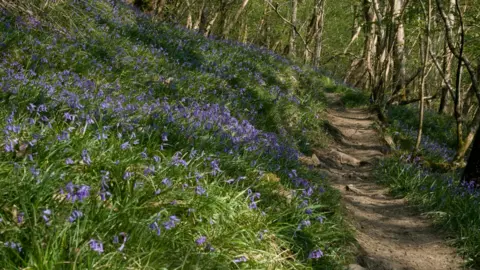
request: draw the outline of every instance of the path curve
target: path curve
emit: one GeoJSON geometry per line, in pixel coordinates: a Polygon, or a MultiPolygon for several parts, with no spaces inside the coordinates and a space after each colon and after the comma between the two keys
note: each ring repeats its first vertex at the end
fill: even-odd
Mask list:
{"type": "Polygon", "coordinates": [[[432,222],[414,210],[402,199],[396,199],[389,196],[386,188],[375,183],[371,173],[376,160],[383,157],[387,151],[384,141],[373,126],[376,120],[375,115],[364,109],[343,109],[337,95],[328,94],[328,99],[332,102],[327,112],[327,118],[333,131],[337,133],[336,139],[328,148],[314,151],[320,162],[322,169],[328,174],[333,186],[341,191],[344,203],[347,209],[350,220],[356,232],[356,238],[360,246],[360,255],[357,259],[358,264],[368,269],[376,270],[399,269],[436,270],[451,269],[462,269],[462,260],[455,254],[455,250],[445,244],[445,239],[432,226],[432,222]]]}

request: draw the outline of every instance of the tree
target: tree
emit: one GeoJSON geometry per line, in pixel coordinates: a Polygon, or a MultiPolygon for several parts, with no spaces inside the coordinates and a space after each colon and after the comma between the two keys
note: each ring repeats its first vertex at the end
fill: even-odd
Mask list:
{"type": "Polygon", "coordinates": [[[466,181],[468,182],[472,181],[476,183],[477,186],[480,186],[480,132],[477,131],[476,134],[475,138],[473,142],[471,152],[467,162],[467,164],[464,170],[463,174],[462,181],[466,181]]]}
{"type": "Polygon", "coordinates": [[[294,57],[296,56],[296,48],[295,43],[297,31],[296,27],[297,21],[298,1],[296,0],[291,0],[291,6],[292,4],[291,13],[291,27],[292,27],[290,35],[289,44],[289,48],[288,52],[289,56],[294,57]]]}

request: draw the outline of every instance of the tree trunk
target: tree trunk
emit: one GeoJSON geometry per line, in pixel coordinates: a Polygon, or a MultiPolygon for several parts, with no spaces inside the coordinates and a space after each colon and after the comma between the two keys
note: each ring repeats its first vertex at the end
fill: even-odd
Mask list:
{"type": "Polygon", "coordinates": [[[188,29],[192,29],[193,25],[192,15],[191,11],[191,7],[190,0],[185,0],[185,2],[187,6],[187,15],[186,28],[188,29]]]}
{"type": "Polygon", "coordinates": [[[395,32],[395,43],[393,52],[394,64],[393,81],[395,85],[394,93],[403,93],[403,100],[406,100],[407,93],[405,87],[406,69],[405,67],[406,61],[404,49],[405,45],[405,33],[403,21],[403,17],[402,13],[405,7],[405,0],[392,0],[392,9],[393,20],[395,32]]]}
{"type": "Polygon", "coordinates": [[[156,0],[155,2],[154,9],[154,13],[158,18],[163,19],[163,12],[166,2],[166,0],[156,0]]]}
{"type": "Polygon", "coordinates": [[[241,15],[244,10],[248,4],[249,0],[243,0],[241,7],[238,9],[235,15],[231,21],[230,19],[230,21],[223,30],[222,32],[222,36],[223,38],[227,38],[229,33],[233,27],[234,27],[241,15]]]}
{"type": "Polygon", "coordinates": [[[363,0],[363,14],[365,21],[365,36],[362,59],[355,59],[352,63],[346,77],[345,77],[344,81],[356,87],[365,89],[369,89],[372,87],[374,75],[373,64],[372,64],[375,53],[376,43],[377,39],[376,32],[376,23],[377,19],[375,13],[373,5],[372,0],[363,0]]]}
{"type": "Polygon", "coordinates": [[[205,9],[206,1],[207,0],[203,0],[201,5],[199,9],[197,18],[193,26],[194,31],[195,30],[199,30],[202,22],[203,13],[205,9]]]}
{"type": "Polygon", "coordinates": [[[427,69],[428,59],[430,47],[430,32],[432,12],[432,0],[428,0],[428,5],[426,13],[427,18],[425,36],[425,43],[423,47],[424,48],[422,57],[423,55],[422,63],[423,61],[422,72],[421,82],[420,97],[419,124],[417,138],[415,147],[414,152],[418,151],[420,147],[422,137],[423,125],[424,115],[425,99],[424,101],[425,93],[425,85],[427,74],[427,69]]]}
{"type": "MultiPolygon", "coordinates": [[[[447,37],[445,37],[444,46],[444,51],[442,67],[443,73],[447,80],[451,85],[451,70],[453,55],[453,53],[449,50],[447,42],[447,37]]],[[[446,82],[442,82],[441,95],[440,105],[439,106],[438,113],[441,114],[445,113],[448,103],[448,86],[446,82]]],[[[448,12],[448,20],[450,25],[453,26],[455,22],[455,17],[454,13],[455,7],[455,0],[450,0],[448,12]]]]}
{"type": "Polygon", "coordinates": [[[295,45],[296,35],[297,12],[298,6],[298,0],[291,0],[291,21],[292,27],[289,42],[289,46],[288,53],[290,57],[295,57],[296,55],[296,49],[295,45]]]}
{"type": "Polygon", "coordinates": [[[324,20],[325,8],[326,0],[317,0],[316,10],[316,14],[315,31],[315,44],[313,60],[313,66],[314,66],[318,67],[320,62],[322,47],[323,34],[324,24],[324,20]]]}
{"type": "Polygon", "coordinates": [[[471,152],[467,162],[467,164],[463,173],[462,181],[464,181],[471,182],[471,181],[475,182],[477,188],[480,184],[480,132],[477,131],[473,143],[471,152]]]}

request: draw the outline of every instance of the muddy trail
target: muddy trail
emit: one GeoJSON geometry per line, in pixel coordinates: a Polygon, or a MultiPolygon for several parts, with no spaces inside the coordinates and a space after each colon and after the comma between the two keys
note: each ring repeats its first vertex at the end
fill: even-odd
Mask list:
{"type": "Polygon", "coordinates": [[[360,246],[360,254],[357,258],[358,265],[351,265],[349,269],[370,269],[374,270],[399,269],[438,270],[447,269],[462,269],[462,259],[455,254],[455,250],[447,245],[445,237],[432,227],[432,222],[408,205],[404,199],[397,199],[388,195],[388,190],[384,187],[375,183],[372,173],[375,162],[387,154],[388,148],[374,125],[377,117],[366,109],[344,109],[337,95],[329,94],[328,98],[331,102],[326,115],[335,139],[327,148],[315,151],[321,168],[329,177],[334,187],[341,191],[344,203],[348,212],[349,220],[356,232],[356,238],[360,246]]]}

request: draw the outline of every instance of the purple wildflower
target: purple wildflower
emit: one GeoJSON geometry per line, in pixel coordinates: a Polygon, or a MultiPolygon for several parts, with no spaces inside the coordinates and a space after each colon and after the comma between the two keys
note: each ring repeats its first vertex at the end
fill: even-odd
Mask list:
{"type": "Polygon", "coordinates": [[[73,159],[71,158],[67,158],[65,161],[66,165],[73,165],[74,163],[73,159]]]}
{"type": "Polygon", "coordinates": [[[169,230],[175,228],[176,226],[180,221],[181,220],[177,217],[173,215],[172,217],[171,215],[168,221],[163,223],[163,224],[165,228],[165,229],[169,230]]]}
{"type": "Polygon", "coordinates": [[[195,189],[196,194],[198,195],[202,195],[206,194],[206,190],[201,186],[197,186],[195,189]]]}
{"type": "Polygon", "coordinates": [[[199,238],[195,240],[196,244],[200,246],[201,245],[202,245],[206,242],[207,238],[206,236],[200,236],[199,238]]]}
{"type": "Polygon", "coordinates": [[[17,223],[21,224],[22,222],[23,224],[24,219],[24,215],[26,215],[22,212],[20,212],[17,216],[17,223]]]}
{"type": "Polygon", "coordinates": [[[90,165],[91,163],[92,162],[87,150],[85,148],[82,152],[82,159],[85,164],[90,165]]]}
{"type": "Polygon", "coordinates": [[[135,173],[127,171],[126,171],[123,176],[123,179],[126,180],[130,179],[133,175],[135,173]]]}
{"type": "Polygon", "coordinates": [[[78,210],[74,210],[71,214],[68,220],[71,223],[75,222],[75,221],[83,216],[83,213],[82,212],[78,210]]]}
{"type": "Polygon", "coordinates": [[[94,251],[98,252],[99,254],[104,252],[103,247],[103,243],[94,239],[91,239],[89,242],[90,248],[94,251]]]}
{"type": "Polygon", "coordinates": [[[129,148],[130,148],[130,146],[129,142],[124,142],[126,143],[121,144],[120,148],[123,150],[125,150],[129,148]]]}
{"type": "Polygon", "coordinates": [[[247,262],[247,258],[245,256],[241,256],[241,257],[236,258],[232,261],[235,263],[247,262]]]}
{"type": "Polygon", "coordinates": [[[155,173],[155,168],[152,166],[148,166],[148,167],[144,169],[144,175],[146,176],[151,175],[155,173]]]}
{"type": "Polygon", "coordinates": [[[217,175],[217,173],[221,172],[220,168],[219,167],[219,161],[217,160],[213,160],[210,164],[212,168],[212,175],[217,175]]]}
{"type": "Polygon", "coordinates": [[[162,136],[162,141],[165,142],[169,141],[168,140],[168,136],[167,138],[168,134],[169,133],[164,132],[163,134],[162,132],[161,138],[162,136]]]}
{"type": "Polygon", "coordinates": [[[325,216],[324,218],[324,216],[320,216],[315,219],[321,223],[325,222],[324,221],[325,216]]]}
{"type": "Polygon", "coordinates": [[[317,250],[315,250],[311,252],[310,253],[308,257],[310,259],[318,259],[324,256],[323,252],[319,249],[317,250]]]}
{"type": "Polygon", "coordinates": [[[149,228],[152,230],[156,230],[157,237],[158,236],[160,236],[161,232],[161,230],[156,221],[153,222],[153,223],[149,225],[149,228]]]}
{"type": "Polygon", "coordinates": [[[168,187],[170,187],[172,184],[171,180],[168,178],[164,178],[161,183],[168,187]]]}

